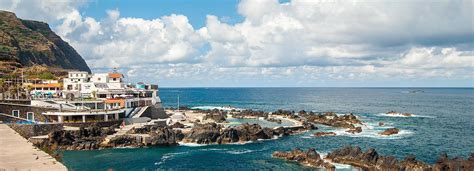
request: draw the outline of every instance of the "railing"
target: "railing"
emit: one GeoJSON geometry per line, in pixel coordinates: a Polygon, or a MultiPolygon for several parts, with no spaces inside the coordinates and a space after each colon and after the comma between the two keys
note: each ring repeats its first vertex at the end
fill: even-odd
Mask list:
{"type": "Polygon", "coordinates": [[[100,114],[113,114],[120,113],[126,111],[123,109],[118,109],[116,110],[97,110],[91,111],[93,110],[88,110],[76,111],[78,110],[70,111],[59,111],[45,112],[41,114],[48,115],[83,115],[100,114]]]}
{"type": "Polygon", "coordinates": [[[144,106],[146,107],[142,107],[137,113],[132,116],[132,118],[138,118],[147,110],[149,106],[144,106]]]}

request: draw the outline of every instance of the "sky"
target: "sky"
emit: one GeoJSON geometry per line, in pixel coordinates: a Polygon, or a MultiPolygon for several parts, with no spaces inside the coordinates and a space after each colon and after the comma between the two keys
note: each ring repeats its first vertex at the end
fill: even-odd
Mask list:
{"type": "Polygon", "coordinates": [[[0,0],[0,9],[15,12],[19,18],[46,21],[54,31],[78,51],[94,72],[109,72],[116,66],[130,82],[143,81],[158,84],[162,87],[474,87],[474,8],[472,0],[291,0],[158,0],[154,1],[136,0],[76,0],[0,0]]]}

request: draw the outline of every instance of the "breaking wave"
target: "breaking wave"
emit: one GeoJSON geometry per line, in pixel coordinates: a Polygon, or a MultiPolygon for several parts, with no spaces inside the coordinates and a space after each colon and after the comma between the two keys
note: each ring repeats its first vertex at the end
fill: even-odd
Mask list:
{"type": "Polygon", "coordinates": [[[233,150],[232,151],[228,151],[225,153],[233,154],[237,154],[235,155],[239,154],[243,154],[248,153],[255,152],[258,150],[233,150]]]}
{"type": "Polygon", "coordinates": [[[400,113],[395,114],[379,113],[374,115],[377,115],[375,116],[386,117],[397,117],[410,118],[414,117],[412,118],[437,118],[434,116],[418,115],[413,114],[410,116],[406,116],[400,113]]]}
{"type": "Polygon", "coordinates": [[[178,152],[176,153],[170,153],[164,154],[161,158],[159,162],[155,162],[154,164],[158,166],[164,163],[171,158],[177,155],[186,154],[189,152],[178,152]]]}
{"type": "Polygon", "coordinates": [[[191,109],[207,110],[212,110],[214,109],[227,111],[234,110],[243,110],[243,109],[231,107],[221,106],[198,106],[194,107],[191,107],[191,109]]]}

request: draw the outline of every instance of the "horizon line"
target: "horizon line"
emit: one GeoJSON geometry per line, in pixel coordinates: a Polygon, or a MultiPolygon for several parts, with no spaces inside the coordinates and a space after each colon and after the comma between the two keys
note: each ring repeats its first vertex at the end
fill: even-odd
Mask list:
{"type": "Polygon", "coordinates": [[[361,86],[350,87],[346,86],[181,86],[162,86],[164,87],[159,86],[159,88],[460,88],[458,89],[466,88],[470,89],[474,87],[468,87],[454,86],[448,87],[450,86],[445,87],[441,86],[411,86],[413,87],[407,86],[365,86],[367,87],[361,86]]]}

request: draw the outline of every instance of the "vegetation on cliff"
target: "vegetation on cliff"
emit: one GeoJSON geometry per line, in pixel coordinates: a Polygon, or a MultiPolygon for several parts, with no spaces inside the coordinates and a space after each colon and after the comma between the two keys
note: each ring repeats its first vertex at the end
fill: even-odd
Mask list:
{"type": "Polygon", "coordinates": [[[14,71],[18,68],[40,65],[57,68],[78,70],[90,72],[90,69],[84,60],[71,46],[52,31],[47,23],[37,21],[25,20],[17,18],[15,14],[7,11],[0,11],[0,73],[8,74],[14,71]]]}

